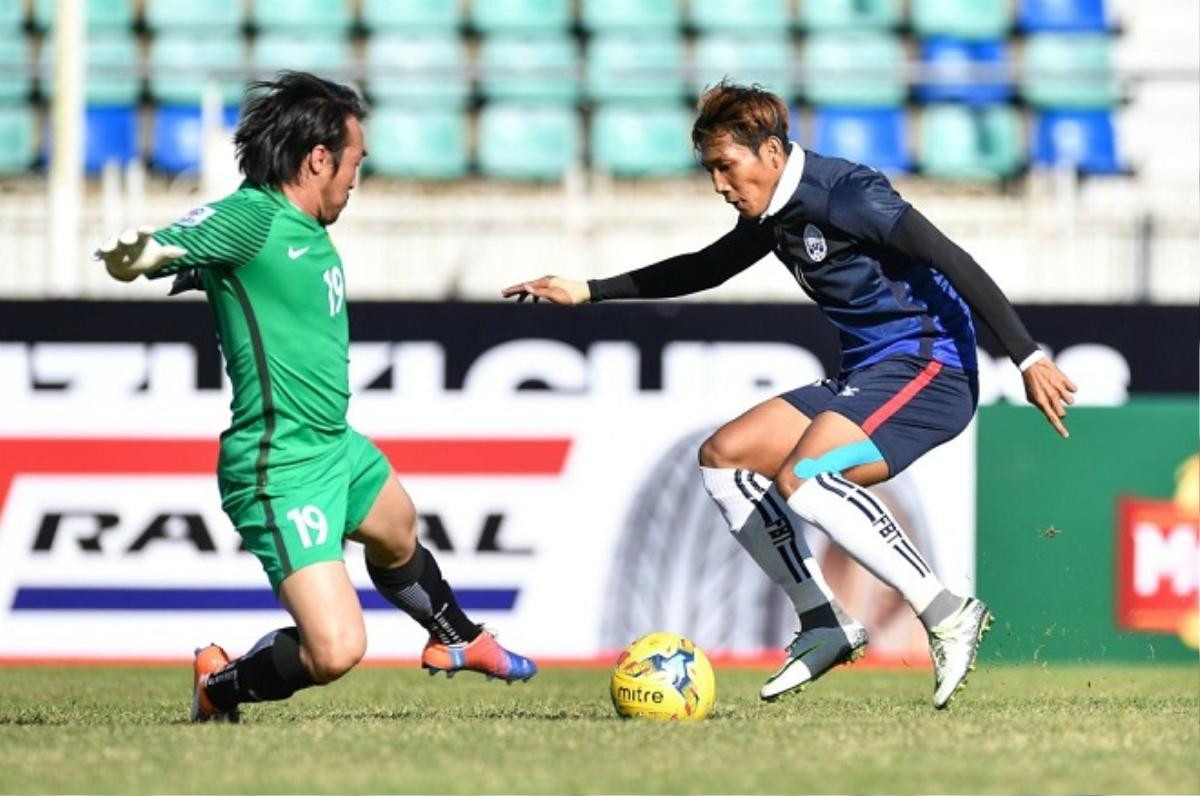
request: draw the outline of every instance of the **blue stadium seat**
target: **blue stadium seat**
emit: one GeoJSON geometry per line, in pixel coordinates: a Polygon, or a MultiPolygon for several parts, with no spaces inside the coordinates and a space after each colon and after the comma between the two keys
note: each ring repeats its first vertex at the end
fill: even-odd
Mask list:
{"type": "MultiPolygon", "coordinates": [[[[882,171],[895,172],[909,171],[911,162],[904,110],[899,108],[843,108],[827,107],[814,109],[813,117],[812,149],[822,155],[838,157],[867,165],[882,171]]],[[[794,128],[799,129],[799,125],[793,123],[794,128]]]]}
{"type": "Polygon", "coordinates": [[[1017,15],[1018,26],[1024,30],[1034,32],[1071,32],[1104,31],[1109,28],[1104,0],[1020,0],[1017,15]]]}
{"type": "Polygon", "coordinates": [[[364,163],[372,173],[395,177],[429,180],[459,178],[467,173],[469,163],[467,118],[462,110],[451,108],[425,108],[385,105],[376,108],[367,121],[370,155],[364,163]]]}
{"type": "Polygon", "coordinates": [[[88,173],[98,173],[108,161],[115,161],[122,165],[138,158],[138,110],[133,107],[87,107],[85,113],[84,167],[88,173]]]}
{"type": "Polygon", "coordinates": [[[573,107],[566,106],[495,102],[485,106],[479,114],[479,165],[484,176],[528,180],[549,180],[561,178],[578,159],[580,150],[579,121],[573,107]]]}
{"type": "Polygon", "coordinates": [[[1012,96],[1013,86],[1007,75],[1008,52],[1006,42],[1001,40],[981,41],[970,41],[945,37],[935,37],[922,41],[922,62],[931,79],[916,86],[916,98],[923,102],[957,101],[973,104],[988,104],[1007,100],[1012,96]]]}
{"type": "Polygon", "coordinates": [[[1041,112],[1036,118],[1032,159],[1035,164],[1046,166],[1070,166],[1085,174],[1117,174],[1123,172],[1117,157],[1115,136],[1112,115],[1108,110],[1061,110],[1041,112]]]}
{"type": "MultiPolygon", "coordinates": [[[[201,136],[201,111],[199,107],[163,105],[157,108],[154,119],[152,145],[150,160],[155,167],[171,174],[193,171],[199,166],[203,143],[201,136]]],[[[229,107],[224,109],[222,122],[226,128],[235,128],[238,118],[238,107],[229,107]]]]}

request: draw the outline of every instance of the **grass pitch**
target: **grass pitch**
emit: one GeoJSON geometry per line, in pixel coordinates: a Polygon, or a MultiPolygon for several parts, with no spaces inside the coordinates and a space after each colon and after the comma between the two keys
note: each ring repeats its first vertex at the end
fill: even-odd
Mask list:
{"type": "Polygon", "coordinates": [[[1197,666],[982,666],[948,712],[934,712],[929,703],[932,675],[927,671],[835,671],[804,693],[768,706],[755,696],[765,672],[718,669],[719,702],[708,720],[693,725],[622,722],[612,713],[604,670],[551,670],[512,688],[468,675],[432,679],[413,669],[362,669],[330,687],[305,691],[288,702],[248,706],[243,725],[189,725],[186,720],[190,672],[181,668],[0,668],[0,791],[7,793],[765,793],[1200,792],[1200,681],[1197,666]]]}

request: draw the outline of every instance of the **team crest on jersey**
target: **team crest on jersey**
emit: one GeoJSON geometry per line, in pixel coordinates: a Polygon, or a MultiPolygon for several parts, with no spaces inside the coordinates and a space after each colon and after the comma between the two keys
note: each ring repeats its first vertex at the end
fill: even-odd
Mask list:
{"type": "Polygon", "coordinates": [[[807,224],[804,229],[803,236],[806,251],[809,258],[814,262],[820,262],[824,260],[827,254],[827,244],[824,236],[819,228],[812,224],[807,224]]]}
{"type": "Polygon", "coordinates": [[[193,209],[175,222],[176,226],[185,227],[193,227],[197,226],[215,214],[216,210],[209,206],[201,206],[193,209]]]}

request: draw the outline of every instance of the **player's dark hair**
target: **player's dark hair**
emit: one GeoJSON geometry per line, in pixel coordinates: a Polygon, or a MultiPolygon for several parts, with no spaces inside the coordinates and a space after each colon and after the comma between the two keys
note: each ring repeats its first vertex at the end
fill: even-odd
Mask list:
{"type": "Polygon", "coordinates": [[[692,140],[695,148],[699,149],[714,138],[728,134],[734,142],[748,147],[756,154],[763,143],[774,136],[786,147],[788,140],[789,119],[787,106],[780,97],[757,84],[745,86],[724,79],[703,93],[698,102],[699,113],[692,130],[692,140]]]}
{"type": "Polygon", "coordinates": [[[352,88],[303,72],[282,70],[272,81],[256,81],[249,86],[248,95],[234,138],[239,169],[251,183],[278,187],[295,179],[305,158],[314,147],[323,145],[332,151],[335,169],[339,166],[348,136],[346,120],[349,115],[361,120],[367,115],[367,107],[352,88]]]}

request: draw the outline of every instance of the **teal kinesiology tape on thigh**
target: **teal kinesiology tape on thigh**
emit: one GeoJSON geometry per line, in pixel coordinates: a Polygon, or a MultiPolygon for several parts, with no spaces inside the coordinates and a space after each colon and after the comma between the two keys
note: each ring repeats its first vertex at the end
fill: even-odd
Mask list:
{"type": "Polygon", "coordinates": [[[872,463],[883,459],[883,455],[872,440],[867,439],[841,446],[825,453],[817,459],[802,459],[794,466],[794,473],[798,478],[809,479],[820,473],[842,472],[855,466],[872,463]]]}

